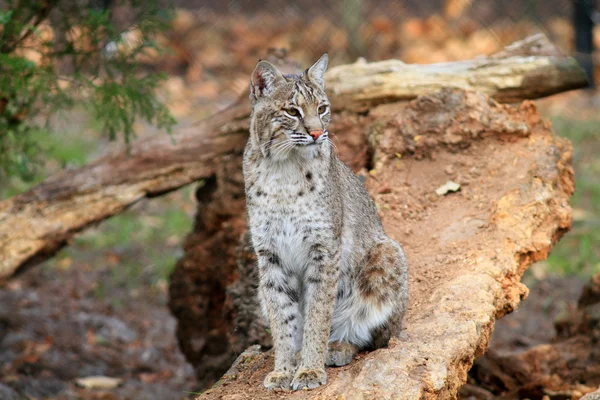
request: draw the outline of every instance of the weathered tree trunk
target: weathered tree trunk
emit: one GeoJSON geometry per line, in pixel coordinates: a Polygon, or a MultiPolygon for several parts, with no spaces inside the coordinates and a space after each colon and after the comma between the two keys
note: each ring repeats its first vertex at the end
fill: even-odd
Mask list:
{"type": "MultiPolygon", "coordinates": [[[[173,138],[163,137],[140,141],[134,144],[129,155],[124,151],[108,155],[80,169],[66,171],[49,179],[25,193],[0,202],[0,281],[9,277],[20,268],[34,264],[51,256],[70,241],[73,236],[85,228],[120,212],[142,198],[156,196],[201,179],[224,179],[218,175],[229,158],[236,162],[246,140],[248,121],[249,104],[245,96],[228,109],[194,126],[180,130],[173,138]]],[[[560,54],[544,37],[536,36],[522,42],[518,42],[496,55],[463,62],[416,66],[407,65],[395,60],[373,63],[360,63],[333,68],[326,75],[329,94],[340,121],[355,122],[364,111],[378,104],[411,99],[445,86],[477,90],[488,94],[499,102],[510,102],[548,95],[585,86],[587,82],[584,74],[572,58],[560,54]]]]}
{"type": "MultiPolygon", "coordinates": [[[[362,171],[366,184],[378,207],[386,232],[404,245],[410,265],[410,302],[402,338],[391,342],[388,348],[361,354],[348,366],[328,369],[328,384],[312,391],[288,392],[269,392],[261,383],[272,366],[272,355],[251,350],[242,354],[233,368],[201,399],[339,399],[454,399],[475,358],[486,350],[496,319],[515,309],[528,292],[519,279],[530,264],[547,256],[553,243],[571,227],[569,200],[574,188],[570,143],[554,135],[548,122],[540,118],[532,102],[527,101],[517,106],[500,105],[484,94],[456,89],[444,89],[408,103],[375,107],[358,122],[362,134],[355,135],[369,143],[370,157],[365,161],[370,172],[362,171]],[[462,185],[459,192],[438,196],[435,190],[450,179],[462,185]]],[[[232,360],[245,346],[255,343],[268,345],[268,338],[258,318],[257,304],[247,299],[256,289],[254,261],[247,246],[235,254],[230,247],[240,241],[244,227],[244,215],[232,212],[219,221],[225,225],[211,224],[208,234],[203,221],[215,219],[209,211],[232,203],[242,209],[241,188],[225,183],[222,191],[217,180],[208,199],[199,210],[196,231],[188,239],[185,256],[176,268],[171,289],[171,307],[179,319],[179,340],[206,384],[217,377],[227,361],[232,360]],[[206,260],[206,253],[224,239],[226,243],[212,259],[206,260]],[[220,287],[220,297],[208,296],[208,288],[220,287]],[[216,243],[205,239],[215,234],[220,236],[216,243]]],[[[346,133],[340,126],[342,116],[337,115],[331,130],[337,132],[343,146],[346,133]]],[[[341,156],[348,155],[345,147],[341,146],[341,156]]]]}

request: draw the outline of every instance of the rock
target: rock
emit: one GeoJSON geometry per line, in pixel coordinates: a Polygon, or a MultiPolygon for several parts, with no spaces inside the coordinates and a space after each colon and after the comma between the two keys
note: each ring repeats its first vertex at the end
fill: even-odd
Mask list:
{"type": "Polygon", "coordinates": [[[113,389],[117,387],[122,384],[123,380],[119,378],[115,378],[103,376],[89,376],[91,377],[80,378],[75,381],[78,386],[88,389],[101,389],[108,390],[113,389]]]}
{"type": "Polygon", "coordinates": [[[450,180],[451,181],[448,181],[443,185],[437,188],[435,191],[438,196],[442,196],[450,192],[455,192],[459,190],[460,190],[460,185],[450,180]]]}

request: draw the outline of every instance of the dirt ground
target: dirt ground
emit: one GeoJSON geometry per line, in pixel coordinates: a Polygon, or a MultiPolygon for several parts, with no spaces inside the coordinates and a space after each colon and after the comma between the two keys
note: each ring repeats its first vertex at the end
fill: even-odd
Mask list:
{"type": "MultiPolygon", "coordinates": [[[[178,347],[174,334],[176,323],[166,308],[166,290],[154,287],[140,276],[141,287],[133,292],[127,287],[116,283],[110,276],[115,267],[106,262],[95,265],[81,263],[67,270],[49,266],[35,268],[14,279],[0,291],[0,399],[101,399],[105,400],[120,399],[177,400],[188,397],[185,391],[193,391],[195,382],[193,370],[186,362],[178,347]],[[75,379],[89,376],[104,376],[122,379],[123,384],[114,389],[102,390],[77,387],[75,379]],[[103,285],[107,295],[97,296],[98,285],[103,285]]],[[[101,254],[96,261],[105,259],[101,254]]]]}

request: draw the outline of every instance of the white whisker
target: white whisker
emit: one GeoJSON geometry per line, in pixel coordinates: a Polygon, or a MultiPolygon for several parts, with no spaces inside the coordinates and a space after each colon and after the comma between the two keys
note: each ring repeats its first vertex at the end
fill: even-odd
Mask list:
{"type": "Polygon", "coordinates": [[[339,155],[339,150],[338,148],[332,140],[328,137],[326,140],[330,147],[333,147],[334,150],[336,155],[339,155]]]}
{"type": "Polygon", "coordinates": [[[290,149],[294,147],[295,145],[292,140],[287,140],[282,143],[283,144],[278,144],[278,145],[274,154],[273,152],[273,158],[277,158],[279,156],[284,154],[290,149]]]}
{"type": "Polygon", "coordinates": [[[270,149],[272,152],[277,150],[283,147],[291,142],[289,139],[286,139],[282,141],[278,143],[277,143],[270,148],[270,149]]]}
{"type": "Polygon", "coordinates": [[[278,131],[273,137],[273,138],[268,141],[261,144],[260,147],[261,151],[264,153],[266,153],[267,149],[267,145],[268,146],[274,142],[280,136],[285,133],[282,131],[278,131]]]}
{"type": "Polygon", "coordinates": [[[333,137],[338,143],[339,144],[341,145],[341,143],[338,137],[336,136],[338,135],[334,135],[333,137]]]}
{"type": "Polygon", "coordinates": [[[285,157],[286,159],[287,157],[292,150],[292,149],[296,147],[296,144],[294,143],[293,142],[291,147],[290,145],[287,149],[287,150],[284,155],[285,157]]]}

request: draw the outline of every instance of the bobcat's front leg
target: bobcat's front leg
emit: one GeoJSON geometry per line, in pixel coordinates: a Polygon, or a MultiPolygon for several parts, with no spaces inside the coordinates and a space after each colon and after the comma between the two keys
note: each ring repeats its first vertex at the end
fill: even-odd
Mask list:
{"type": "Polygon", "coordinates": [[[263,249],[257,250],[260,276],[260,289],[262,293],[262,300],[267,309],[269,324],[274,345],[275,357],[275,369],[267,375],[264,382],[264,386],[269,389],[281,388],[289,389],[296,366],[296,357],[295,338],[298,333],[300,319],[299,306],[299,294],[296,288],[290,286],[292,281],[285,273],[278,254],[274,251],[263,249]]]}
{"type": "Polygon", "coordinates": [[[326,351],[331,327],[331,320],[337,292],[337,283],[340,266],[340,259],[339,246],[325,246],[321,244],[313,244],[310,249],[310,262],[304,279],[305,291],[305,307],[304,311],[305,317],[303,341],[300,357],[300,364],[292,382],[292,389],[297,390],[305,388],[315,388],[327,382],[327,376],[324,368],[326,351]]]}

